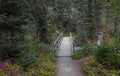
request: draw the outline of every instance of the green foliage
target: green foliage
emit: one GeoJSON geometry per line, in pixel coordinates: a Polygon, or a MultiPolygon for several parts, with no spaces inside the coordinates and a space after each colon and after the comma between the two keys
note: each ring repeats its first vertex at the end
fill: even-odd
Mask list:
{"type": "Polygon", "coordinates": [[[113,68],[120,69],[119,66],[120,68],[120,49],[119,44],[115,45],[111,45],[113,46],[107,45],[103,45],[99,46],[96,52],[96,55],[95,56],[98,62],[99,62],[106,65],[106,68],[113,68]],[[109,67],[109,65],[111,66],[113,67],[109,67]]]}
{"type": "Polygon", "coordinates": [[[86,44],[85,48],[84,48],[81,50],[76,51],[73,55],[72,58],[75,59],[79,59],[85,56],[92,55],[94,55],[96,51],[96,46],[95,46],[91,44],[86,44]]]}
{"type": "Polygon", "coordinates": [[[56,32],[57,28],[57,25],[50,25],[50,35],[54,36],[56,32]]]}
{"type": "Polygon", "coordinates": [[[96,61],[94,57],[90,57],[85,63],[84,68],[83,66],[83,70],[87,73],[88,73],[88,76],[119,76],[120,72],[119,70],[111,69],[105,69],[104,65],[100,64],[96,61]]]}
{"type": "Polygon", "coordinates": [[[84,52],[82,51],[78,51],[76,52],[72,55],[73,60],[74,59],[79,59],[83,57],[84,56],[84,52]]]}
{"type": "Polygon", "coordinates": [[[55,64],[55,58],[53,52],[51,51],[48,52],[42,51],[38,56],[36,61],[30,65],[26,67],[19,66],[22,64],[20,63],[15,63],[9,62],[7,66],[4,70],[0,70],[0,76],[20,76],[18,75],[23,76],[54,76],[55,74],[55,67],[56,69],[55,64]]]}
{"type": "Polygon", "coordinates": [[[21,7],[18,2],[14,0],[15,1],[5,0],[7,1],[2,1],[1,3],[0,10],[0,14],[2,19],[1,26],[0,25],[1,29],[4,28],[4,30],[11,31],[9,32],[14,31],[16,32],[17,30],[17,32],[21,30],[21,25],[25,24],[26,23],[25,20],[22,15],[23,15],[22,10],[21,12],[21,7]]]}
{"type": "Polygon", "coordinates": [[[18,48],[20,48],[19,45],[20,42],[22,42],[22,37],[24,37],[19,35],[25,32],[25,27],[23,30],[23,25],[25,25],[28,23],[24,20],[26,19],[23,14],[21,7],[19,4],[19,2],[14,0],[10,1],[12,0],[1,0],[0,3],[0,26],[1,24],[0,28],[0,32],[1,38],[0,36],[1,40],[0,43],[1,47],[0,45],[1,52],[0,50],[1,57],[0,55],[1,59],[4,59],[15,56],[16,57],[18,53],[19,52],[20,52],[18,48]]]}
{"type": "Polygon", "coordinates": [[[5,73],[4,72],[3,70],[0,70],[0,76],[1,76],[5,73]]]}
{"type": "Polygon", "coordinates": [[[33,73],[38,76],[51,76],[55,75],[55,59],[54,55],[52,51],[47,51],[49,52],[42,51],[38,56],[38,58],[36,62],[28,67],[27,70],[29,71],[25,74],[29,73],[28,74],[33,70],[30,70],[32,67],[35,72],[33,73]]]}
{"type": "MultiPolygon", "coordinates": [[[[19,75],[26,76],[34,76],[32,75],[39,76],[53,76],[55,73],[55,58],[52,50],[54,49],[49,45],[44,43],[38,42],[31,43],[34,41],[30,42],[29,43],[28,47],[27,45],[26,48],[20,50],[23,51],[19,54],[19,58],[17,59],[18,60],[12,63],[11,61],[9,64],[5,69],[4,71],[1,71],[1,76],[3,75],[4,76],[4,75],[9,76],[15,76],[19,75]]],[[[28,36],[28,38],[30,37],[30,40],[28,41],[31,41],[31,37],[32,36],[28,36]]]]}
{"type": "Polygon", "coordinates": [[[81,37],[82,39],[82,43],[83,45],[87,44],[87,36],[84,32],[81,37]]]}
{"type": "Polygon", "coordinates": [[[46,44],[41,42],[42,43],[38,43],[37,42],[38,46],[36,51],[39,52],[43,51],[50,52],[48,51],[53,50],[53,48],[50,44],[46,44]]]}
{"type": "Polygon", "coordinates": [[[25,12],[26,13],[29,15],[30,15],[31,20],[32,24],[30,24],[35,26],[30,27],[34,29],[32,29],[34,33],[34,35],[35,35],[37,40],[47,43],[49,43],[48,39],[46,38],[49,37],[49,32],[48,34],[49,30],[49,24],[51,20],[48,21],[49,17],[48,12],[48,7],[46,6],[48,6],[46,1],[40,0],[22,0],[21,3],[22,3],[21,7],[22,5],[25,12]],[[24,8],[25,7],[27,8],[24,8]]]}
{"type": "Polygon", "coordinates": [[[72,0],[55,0],[55,5],[54,3],[55,9],[56,10],[61,12],[65,12],[66,9],[68,11],[72,6],[72,0]]]}
{"type": "Polygon", "coordinates": [[[87,44],[87,38],[88,40],[87,35],[86,33],[78,33],[78,38],[80,41],[80,45],[83,46],[87,44]]]}
{"type": "Polygon", "coordinates": [[[30,65],[36,61],[37,59],[34,53],[30,52],[30,50],[26,52],[24,51],[22,52],[20,56],[19,61],[21,64],[21,66],[26,67],[30,65]],[[23,52],[24,52],[24,53],[23,54],[23,52]]]}
{"type": "Polygon", "coordinates": [[[96,54],[96,60],[97,58],[98,62],[102,62],[103,60],[101,59],[104,59],[108,56],[105,56],[109,53],[110,49],[109,46],[105,45],[102,45],[98,47],[96,54]]]}
{"type": "MultiPolygon", "coordinates": [[[[50,52],[53,48],[51,46],[44,43],[37,42],[35,43],[33,44],[34,43],[29,43],[32,45],[30,45],[23,49],[21,53],[19,54],[19,58],[16,60],[21,63],[21,66],[25,67],[29,66],[35,62],[36,62],[37,59],[38,61],[38,57],[40,53],[45,53],[50,52]]],[[[50,57],[49,56],[49,58],[50,58],[50,57]]]]}

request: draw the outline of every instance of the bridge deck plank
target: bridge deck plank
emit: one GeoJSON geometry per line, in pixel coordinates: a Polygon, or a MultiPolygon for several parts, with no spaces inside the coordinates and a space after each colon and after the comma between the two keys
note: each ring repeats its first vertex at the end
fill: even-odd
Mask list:
{"type": "Polygon", "coordinates": [[[59,48],[57,56],[71,56],[72,55],[71,50],[70,41],[70,37],[63,37],[63,38],[61,42],[60,48],[59,48]]]}

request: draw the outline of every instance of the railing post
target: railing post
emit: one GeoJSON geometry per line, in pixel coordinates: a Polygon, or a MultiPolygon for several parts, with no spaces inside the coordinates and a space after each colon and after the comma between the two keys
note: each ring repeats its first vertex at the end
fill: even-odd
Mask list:
{"type": "Polygon", "coordinates": [[[60,45],[63,35],[62,31],[57,38],[54,43],[54,54],[56,57],[56,53],[60,46],[60,45]]]}
{"type": "Polygon", "coordinates": [[[74,54],[74,50],[73,39],[72,33],[70,31],[70,43],[72,54],[74,54]]]}

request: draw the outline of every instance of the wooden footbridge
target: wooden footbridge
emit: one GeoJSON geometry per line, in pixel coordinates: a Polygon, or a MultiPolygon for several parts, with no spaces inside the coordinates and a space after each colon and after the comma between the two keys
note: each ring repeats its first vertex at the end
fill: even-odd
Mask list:
{"type": "Polygon", "coordinates": [[[63,37],[63,33],[61,32],[57,38],[54,43],[54,52],[55,56],[72,56],[73,52],[74,52],[73,47],[73,38],[71,32],[69,37],[63,37]]]}
{"type": "Polygon", "coordinates": [[[74,52],[73,43],[73,38],[71,33],[70,32],[70,36],[66,37],[63,36],[63,32],[62,34],[61,32],[54,43],[54,50],[56,51],[54,51],[56,58],[57,56],[57,62],[56,60],[57,64],[57,71],[55,76],[87,76],[85,75],[84,75],[82,71],[81,72],[81,68],[79,64],[74,61],[71,57],[74,52]]]}

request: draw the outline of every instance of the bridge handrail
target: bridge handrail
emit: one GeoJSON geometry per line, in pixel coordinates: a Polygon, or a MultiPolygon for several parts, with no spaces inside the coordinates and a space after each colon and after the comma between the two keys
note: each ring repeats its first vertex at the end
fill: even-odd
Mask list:
{"type": "Polygon", "coordinates": [[[59,49],[61,41],[63,37],[63,34],[62,31],[54,42],[54,54],[56,54],[56,51],[59,49]]]}
{"type": "Polygon", "coordinates": [[[72,33],[70,31],[70,44],[72,53],[73,55],[74,51],[73,39],[72,33]]]}

